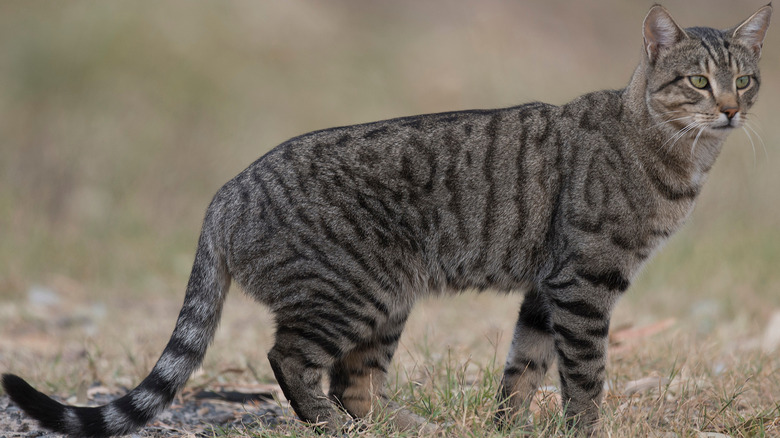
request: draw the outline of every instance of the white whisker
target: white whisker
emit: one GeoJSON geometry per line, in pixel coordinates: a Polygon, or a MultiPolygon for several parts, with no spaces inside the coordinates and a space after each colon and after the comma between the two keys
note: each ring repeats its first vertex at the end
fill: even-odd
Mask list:
{"type": "Polygon", "coordinates": [[[685,117],[681,117],[663,121],[651,126],[651,128],[653,128],[669,123],[676,121],[683,120],[688,118],[692,116],[683,116],[685,117]]]}
{"type": "Polygon", "coordinates": [[[743,126],[743,131],[744,129],[747,134],[747,130],[745,130],[745,128],[749,129],[756,135],[759,140],[763,150],[765,157],[766,160],[769,160],[768,151],[761,135],[746,121],[743,126]]]}
{"type": "Polygon", "coordinates": [[[752,148],[753,156],[753,169],[755,170],[757,166],[756,154],[755,147],[754,143],[750,134],[743,124],[742,130],[743,128],[743,130],[746,134],[750,142],[752,148]]]}
{"type": "Polygon", "coordinates": [[[666,149],[667,152],[671,150],[676,143],[682,138],[690,131],[704,125],[698,122],[694,121],[687,125],[679,131],[670,137],[661,147],[663,148],[667,143],[672,142],[666,149]]]}
{"type": "Polygon", "coordinates": [[[696,136],[692,144],[691,151],[691,155],[692,159],[694,157],[695,149],[697,143],[699,139],[706,127],[702,126],[696,136]]]}

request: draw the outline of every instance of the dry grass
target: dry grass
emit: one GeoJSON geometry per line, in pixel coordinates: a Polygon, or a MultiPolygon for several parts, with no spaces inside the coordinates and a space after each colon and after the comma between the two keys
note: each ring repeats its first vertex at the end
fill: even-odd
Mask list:
{"type": "MultiPolygon", "coordinates": [[[[625,85],[640,53],[640,23],[650,3],[554,1],[534,4],[492,0],[484,2],[312,2],[296,0],[281,2],[201,2],[46,3],[14,1],[0,3],[0,266],[0,369],[24,374],[45,391],[70,396],[83,381],[100,381],[110,387],[130,386],[145,376],[167,340],[182,298],[202,214],[217,187],[275,144],[309,130],[416,113],[510,105],[537,99],[558,104],[586,91],[625,85]],[[52,291],[60,301],[46,304],[35,288],[52,291]]],[[[754,137],[755,153],[744,133],[734,132],[712,175],[690,224],[654,259],[616,310],[612,328],[648,326],[674,317],[673,326],[613,347],[608,368],[609,394],[603,408],[604,436],[780,436],[778,357],[761,346],[771,315],[780,309],[780,217],[778,155],[780,100],[780,30],[772,28],[764,47],[762,95],[753,112],[763,143],[754,137]]],[[[404,336],[391,389],[418,412],[447,426],[450,436],[504,436],[487,421],[495,408],[493,396],[521,297],[467,294],[455,298],[428,302],[417,308],[404,336]]],[[[240,384],[274,380],[264,355],[272,343],[271,322],[265,311],[234,291],[229,300],[220,332],[193,386],[214,380],[240,384]]],[[[762,2],[676,1],[664,3],[683,25],[704,24],[727,27],[750,14],[762,2]]],[[[536,434],[560,433],[561,416],[548,393],[532,423],[536,434]]],[[[285,430],[257,431],[257,436],[313,436],[306,428],[291,426],[285,430]]],[[[386,426],[380,421],[362,435],[384,435],[386,426]]]]}

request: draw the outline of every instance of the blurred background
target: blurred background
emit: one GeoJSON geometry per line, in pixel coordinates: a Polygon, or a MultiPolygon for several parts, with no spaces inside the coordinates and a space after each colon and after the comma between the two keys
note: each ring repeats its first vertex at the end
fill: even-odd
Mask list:
{"type": "MultiPolygon", "coordinates": [[[[508,106],[536,100],[560,104],[591,90],[625,87],[640,57],[642,20],[653,1],[472,1],[358,0],[212,1],[67,1],[4,0],[0,4],[0,367],[50,373],[35,358],[110,357],[110,345],[119,344],[118,357],[141,355],[129,370],[105,365],[115,378],[144,376],[170,333],[187,281],[203,213],[212,196],[222,184],[278,143],[307,131],[420,113],[508,106]],[[110,341],[96,336],[117,329],[110,341]]],[[[651,262],[616,310],[614,325],[637,324],[674,316],[687,333],[722,334],[723,343],[760,335],[780,303],[780,35],[778,24],[769,30],[762,61],[763,87],[750,119],[751,130],[732,133],[690,222],[651,262]]],[[[521,298],[469,294],[455,299],[433,301],[418,309],[410,322],[411,345],[430,336],[437,343],[479,348],[488,337],[503,355],[521,298]]],[[[234,291],[225,314],[221,360],[255,361],[266,376],[265,352],[270,347],[271,325],[260,306],[246,306],[247,299],[234,291]]],[[[682,26],[704,25],[723,28],[738,24],[762,5],[763,1],[674,0],[663,2],[682,26]]]]}

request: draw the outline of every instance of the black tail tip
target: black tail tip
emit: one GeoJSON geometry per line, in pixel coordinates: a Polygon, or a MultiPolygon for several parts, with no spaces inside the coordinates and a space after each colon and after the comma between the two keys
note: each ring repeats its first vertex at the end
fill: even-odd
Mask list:
{"type": "Polygon", "coordinates": [[[2,375],[2,385],[6,393],[14,400],[22,394],[27,393],[31,390],[35,390],[28,383],[21,378],[13,374],[6,373],[2,375]]]}
{"type": "Polygon", "coordinates": [[[43,426],[49,429],[59,432],[63,432],[61,418],[66,407],[35,389],[24,380],[16,375],[10,374],[2,374],[2,385],[9,398],[30,416],[37,420],[43,426]]]}

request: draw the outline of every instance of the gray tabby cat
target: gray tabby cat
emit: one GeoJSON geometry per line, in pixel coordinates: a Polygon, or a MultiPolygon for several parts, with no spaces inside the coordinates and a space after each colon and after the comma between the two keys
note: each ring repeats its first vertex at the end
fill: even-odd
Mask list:
{"type": "Polygon", "coordinates": [[[276,343],[267,355],[279,384],[299,418],[336,433],[352,417],[390,408],[401,428],[419,427],[423,420],[389,401],[381,388],[410,309],[418,298],[472,289],[525,292],[500,388],[501,422],[523,412],[550,365],[557,360],[564,405],[571,424],[589,427],[595,422],[602,397],[610,316],[613,306],[647,259],[687,218],[728,133],[744,124],[760,85],[758,62],[772,10],[768,4],[738,26],[724,31],[700,27],[681,29],[662,6],[653,6],[643,23],[644,56],[626,89],[589,93],[563,106],[534,103],[510,108],[431,114],[313,132],[282,143],[222,187],[207,210],[184,303],[171,339],[148,377],[126,395],[102,408],[67,407],[40,393],[15,375],[4,375],[3,384],[10,397],[44,427],[73,436],[123,435],[141,427],[167,406],[201,362],[215,332],[231,279],[275,313],[276,343]],[[319,388],[324,374],[330,377],[329,397],[319,388]]]}

